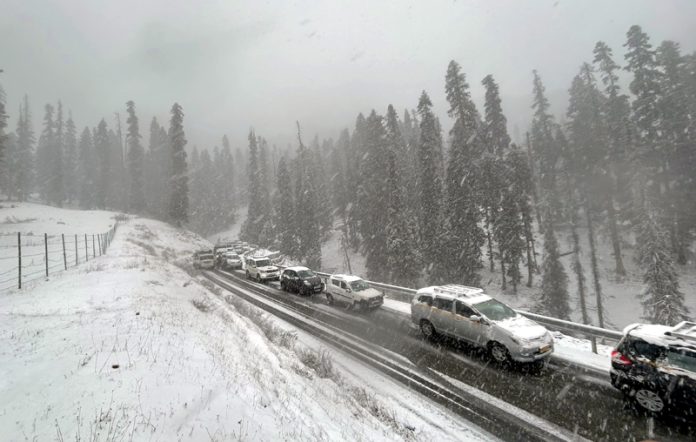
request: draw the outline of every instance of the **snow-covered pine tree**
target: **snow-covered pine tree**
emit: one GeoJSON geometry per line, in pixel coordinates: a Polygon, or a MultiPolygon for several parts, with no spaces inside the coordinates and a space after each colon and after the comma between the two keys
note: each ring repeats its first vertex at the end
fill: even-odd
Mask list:
{"type": "Polygon", "coordinates": [[[621,242],[618,218],[630,219],[632,199],[630,185],[630,176],[628,168],[628,150],[631,137],[630,108],[628,97],[620,92],[619,79],[616,73],[620,68],[614,61],[612,57],[612,50],[605,43],[600,41],[596,45],[594,51],[594,62],[597,66],[604,86],[605,97],[603,114],[605,115],[608,135],[606,144],[608,165],[608,186],[605,192],[606,197],[607,219],[612,244],[615,263],[615,273],[620,276],[625,276],[626,272],[621,251],[621,242]]]}
{"type": "Polygon", "coordinates": [[[287,256],[297,257],[297,249],[295,229],[294,228],[297,224],[294,218],[295,214],[294,210],[295,206],[291,176],[288,168],[286,156],[282,155],[279,161],[277,172],[277,194],[275,214],[276,214],[276,231],[280,252],[287,256]]]}
{"type": "Polygon", "coordinates": [[[66,198],[65,195],[65,185],[64,180],[65,176],[64,165],[64,143],[65,131],[62,102],[58,102],[54,131],[54,141],[50,153],[50,166],[48,169],[48,178],[49,186],[47,194],[48,201],[56,206],[61,207],[66,198]]]}
{"type": "Polygon", "coordinates": [[[450,282],[478,285],[480,281],[479,270],[483,267],[481,249],[485,242],[485,234],[480,225],[483,183],[482,169],[483,141],[479,133],[479,115],[470,96],[469,86],[464,75],[455,61],[451,61],[447,70],[445,90],[450,107],[448,114],[456,120],[450,133],[451,143],[447,164],[446,183],[446,195],[444,212],[449,230],[443,232],[440,246],[447,249],[441,263],[442,277],[450,282]]]}
{"type": "Polygon", "coordinates": [[[89,209],[95,207],[96,203],[96,181],[97,166],[92,137],[92,133],[88,127],[85,127],[80,137],[78,159],[78,172],[79,196],[80,207],[84,209],[89,209]]]}
{"type": "Polygon", "coordinates": [[[70,111],[65,126],[64,149],[64,169],[65,173],[64,177],[67,201],[72,203],[78,199],[79,190],[78,181],[78,144],[76,127],[70,111]]]}
{"type": "Polygon", "coordinates": [[[387,258],[387,244],[383,229],[387,224],[387,213],[385,209],[388,205],[389,193],[387,182],[388,177],[385,173],[388,169],[388,159],[389,147],[386,131],[383,124],[383,118],[373,110],[366,120],[363,154],[360,163],[360,172],[361,180],[358,188],[357,203],[360,208],[361,219],[359,224],[365,258],[367,277],[372,280],[383,281],[388,277],[387,258]]]}
{"type": "Polygon", "coordinates": [[[236,220],[236,208],[237,202],[236,198],[235,175],[235,164],[227,134],[222,137],[221,164],[219,165],[220,171],[220,186],[223,190],[222,201],[221,216],[222,228],[230,225],[236,220]]]}
{"type": "Polygon", "coordinates": [[[554,231],[554,226],[547,217],[546,225],[544,229],[544,254],[542,268],[542,278],[539,308],[540,312],[559,319],[569,319],[570,308],[568,301],[568,290],[567,292],[568,279],[564,268],[560,260],[559,247],[554,231]]]}
{"type": "Polygon", "coordinates": [[[157,219],[163,220],[167,219],[168,192],[168,180],[171,158],[168,139],[166,132],[159,124],[154,116],[150,125],[149,142],[148,149],[145,160],[144,179],[146,206],[149,213],[157,219]]]}
{"type": "MultiPolygon", "coordinates": [[[[539,75],[535,69],[533,84],[533,92],[534,98],[532,108],[534,112],[531,132],[532,156],[539,183],[539,211],[542,217],[551,217],[553,224],[560,219],[560,201],[557,191],[557,165],[559,158],[559,152],[554,142],[554,136],[556,125],[552,116],[549,112],[550,106],[545,94],[545,88],[539,75]]],[[[548,224],[546,221],[542,220],[541,228],[548,224]]]]}
{"type": "Polygon", "coordinates": [[[127,154],[127,166],[129,174],[128,208],[131,213],[143,214],[146,208],[146,202],[144,192],[144,180],[143,171],[145,154],[140,140],[141,136],[139,132],[139,124],[137,116],[135,112],[135,103],[131,100],[126,103],[128,116],[127,121],[128,129],[126,137],[126,141],[128,149],[127,154]]]}
{"type": "MultiPolygon", "coordinates": [[[[0,84],[0,175],[0,183],[4,182],[11,183],[12,180],[7,176],[5,174],[9,175],[9,171],[6,166],[9,162],[7,153],[8,147],[8,138],[6,133],[7,123],[9,117],[6,110],[6,98],[4,90],[0,84]]],[[[13,193],[6,191],[8,193],[13,193]]]]}
{"type": "Polygon", "coordinates": [[[32,190],[34,174],[34,145],[36,141],[33,129],[32,120],[29,104],[28,96],[26,94],[20,107],[16,131],[17,137],[17,156],[15,164],[16,171],[15,171],[13,184],[18,200],[22,201],[26,201],[32,190]]]}
{"type": "Polygon", "coordinates": [[[185,146],[187,142],[184,131],[183,124],[183,119],[184,115],[181,106],[175,102],[171,109],[171,115],[169,131],[169,136],[171,153],[170,194],[168,211],[169,217],[178,228],[188,221],[188,181],[187,166],[185,146]]]}
{"type": "Polygon", "coordinates": [[[444,218],[442,212],[443,197],[442,180],[438,165],[438,153],[441,149],[442,142],[432,109],[432,102],[424,90],[420,97],[418,105],[418,114],[420,118],[420,132],[418,154],[419,186],[419,235],[418,242],[421,253],[429,274],[430,282],[437,282],[440,277],[437,271],[443,259],[443,252],[440,248],[439,238],[444,218]]]}
{"type": "Polygon", "coordinates": [[[347,188],[347,173],[348,151],[350,148],[350,135],[348,130],[344,128],[329,155],[329,169],[330,177],[329,181],[331,190],[332,202],[337,214],[345,224],[346,210],[349,202],[350,194],[347,188]]]}
{"type": "Polygon", "coordinates": [[[321,270],[321,245],[320,228],[317,215],[318,204],[316,191],[313,180],[309,179],[311,172],[311,161],[309,149],[303,144],[298,122],[298,149],[295,163],[296,175],[294,216],[298,247],[298,258],[302,259],[308,267],[317,270],[321,270]]]}
{"type": "MultiPolygon", "coordinates": [[[[482,206],[484,213],[490,270],[494,272],[493,231],[500,215],[504,215],[510,218],[503,221],[506,226],[512,227],[514,218],[519,219],[519,214],[515,215],[516,205],[510,208],[501,208],[501,200],[515,201],[516,197],[504,194],[511,191],[510,187],[504,184],[507,176],[506,165],[504,159],[510,144],[510,137],[507,131],[507,120],[502,111],[501,100],[499,94],[499,88],[492,76],[488,74],[482,82],[486,90],[485,97],[485,116],[482,131],[482,137],[484,144],[481,172],[481,190],[480,194],[482,206]]],[[[519,260],[510,263],[517,266],[514,283],[515,291],[520,279],[519,260]]],[[[500,254],[504,254],[504,246],[497,237],[500,254]]],[[[503,266],[501,272],[504,290],[506,270],[503,266]]],[[[501,265],[505,264],[501,255],[501,265]]]]}
{"type": "Polygon", "coordinates": [[[415,287],[420,277],[420,260],[417,249],[416,232],[416,226],[414,218],[410,216],[404,204],[403,191],[397,158],[398,152],[390,149],[388,153],[387,189],[389,189],[389,196],[387,208],[386,241],[386,267],[390,276],[389,281],[394,284],[407,287],[415,287]]]}
{"type": "Polygon", "coordinates": [[[262,195],[259,176],[258,149],[257,138],[253,130],[251,130],[248,137],[249,143],[249,151],[247,173],[248,203],[247,212],[247,216],[240,230],[240,238],[252,243],[258,243],[258,238],[262,221],[263,223],[262,195]]]}
{"type": "Polygon", "coordinates": [[[660,216],[658,210],[651,203],[647,203],[640,212],[636,226],[637,244],[637,260],[644,272],[643,280],[645,285],[642,295],[644,312],[644,318],[652,323],[669,325],[673,325],[683,320],[687,319],[688,311],[684,304],[684,296],[679,289],[678,275],[675,269],[670,248],[668,234],[664,228],[665,222],[664,217],[660,216]]]}
{"type": "Polygon", "coordinates": [[[534,246],[534,238],[532,224],[533,217],[532,198],[534,184],[530,168],[528,155],[515,145],[511,145],[510,150],[505,160],[507,173],[509,174],[509,194],[516,197],[516,204],[522,224],[518,229],[521,230],[525,242],[526,260],[528,277],[527,278],[527,287],[531,287],[533,282],[533,275],[536,270],[535,265],[536,260],[534,255],[535,251],[534,246]]]}
{"type": "Polygon", "coordinates": [[[44,108],[43,128],[38,141],[36,160],[36,182],[41,199],[47,202],[50,189],[50,173],[52,149],[55,142],[54,128],[55,124],[53,119],[54,109],[52,105],[46,104],[44,108]]]}
{"type": "Polygon", "coordinates": [[[683,265],[687,263],[688,248],[692,240],[691,230],[694,226],[694,217],[696,213],[696,203],[689,187],[693,179],[693,172],[696,165],[696,150],[693,143],[693,136],[688,133],[692,117],[689,112],[686,64],[678,43],[671,41],[665,41],[657,48],[656,61],[662,74],[660,78],[660,89],[662,93],[658,100],[662,114],[661,134],[664,144],[662,155],[666,156],[669,170],[669,181],[670,187],[667,195],[670,214],[669,227],[671,246],[677,263],[683,265]]]}
{"type": "Polygon", "coordinates": [[[667,158],[663,153],[663,141],[660,133],[663,126],[662,119],[662,112],[659,104],[661,93],[661,74],[658,68],[654,51],[647,35],[642,30],[640,26],[634,25],[629,30],[627,34],[627,40],[624,45],[627,49],[625,56],[627,63],[625,69],[633,74],[633,78],[629,85],[630,91],[634,94],[635,98],[631,104],[633,112],[633,122],[637,130],[637,139],[638,151],[636,155],[637,163],[644,169],[642,173],[647,181],[640,186],[649,188],[647,193],[658,194],[664,196],[669,187],[669,182],[667,158]]]}
{"type": "Polygon", "coordinates": [[[347,187],[349,196],[346,214],[348,236],[351,247],[357,250],[361,242],[360,231],[360,224],[363,217],[363,209],[358,203],[358,191],[361,183],[360,166],[364,153],[364,148],[366,129],[366,120],[363,114],[361,113],[356,117],[355,128],[350,139],[350,148],[347,155],[347,187]]]}
{"type": "Polygon", "coordinates": [[[102,209],[107,208],[111,173],[110,150],[108,131],[106,121],[102,119],[94,132],[93,136],[94,150],[96,159],[97,173],[95,174],[96,182],[96,192],[95,207],[102,209]]]}

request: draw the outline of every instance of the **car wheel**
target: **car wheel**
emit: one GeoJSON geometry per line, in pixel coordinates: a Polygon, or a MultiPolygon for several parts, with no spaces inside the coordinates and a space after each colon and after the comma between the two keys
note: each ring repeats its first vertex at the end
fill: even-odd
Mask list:
{"type": "Polygon", "coordinates": [[[650,412],[657,413],[661,412],[664,407],[664,402],[660,396],[652,390],[644,389],[638,389],[635,394],[634,398],[638,405],[645,410],[650,412]]]}
{"type": "Polygon", "coordinates": [[[423,335],[428,339],[433,339],[437,337],[437,333],[434,327],[430,321],[426,320],[422,320],[420,323],[420,328],[423,335]]]}
{"type": "Polygon", "coordinates": [[[509,358],[509,353],[507,349],[501,343],[493,342],[489,347],[489,351],[491,356],[496,362],[500,363],[504,363],[508,362],[509,358]]]}
{"type": "Polygon", "coordinates": [[[280,284],[282,292],[283,291],[287,291],[287,288],[284,281],[281,280],[280,284]]]}
{"type": "Polygon", "coordinates": [[[333,296],[329,293],[326,294],[327,301],[329,305],[334,305],[334,300],[333,296]]]}
{"type": "Polygon", "coordinates": [[[250,275],[248,271],[245,272],[246,279],[250,279],[250,275]]]}

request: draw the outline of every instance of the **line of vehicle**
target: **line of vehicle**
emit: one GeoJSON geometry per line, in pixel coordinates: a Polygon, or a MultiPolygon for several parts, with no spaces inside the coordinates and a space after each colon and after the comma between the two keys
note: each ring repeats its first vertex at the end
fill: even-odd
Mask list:
{"type": "Polygon", "coordinates": [[[534,425],[524,418],[528,413],[508,403],[504,407],[479,400],[480,396],[465,392],[451,384],[445,385],[434,381],[426,374],[417,372],[413,369],[391,359],[371,349],[372,345],[366,346],[364,340],[345,331],[303,313],[294,305],[285,304],[280,305],[277,299],[266,294],[263,289],[231,274],[226,277],[235,277],[235,283],[245,288],[238,287],[212,273],[204,272],[205,277],[230,292],[329,343],[342,351],[375,368],[412,389],[446,406],[468,420],[486,429],[499,437],[510,440],[584,440],[583,438],[545,420],[545,425],[534,425]]]}

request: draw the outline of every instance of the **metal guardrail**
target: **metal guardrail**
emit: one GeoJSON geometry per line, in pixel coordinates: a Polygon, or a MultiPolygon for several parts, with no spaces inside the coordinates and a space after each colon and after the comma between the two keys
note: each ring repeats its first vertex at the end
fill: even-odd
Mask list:
{"type": "MultiPolygon", "coordinates": [[[[597,339],[607,340],[618,342],[624,334],[620,331],[593,326],[541,315],[521,310],[515,310],[520,314],[539,323],[552,330],[570,332],[583,335],[590,341],[592,352],[597,354],[597,339]]],[[[415,289],[366,280],[367,283],[372,287],[395,293],[400,295],[409,300],[418,292],[415,289]]],[[[331,274],[323,272],[314,272],[325,280],[331,276],[331,274]]],[[[279,268],[284,268],[288,266],[278,265],[279,268]]]]}

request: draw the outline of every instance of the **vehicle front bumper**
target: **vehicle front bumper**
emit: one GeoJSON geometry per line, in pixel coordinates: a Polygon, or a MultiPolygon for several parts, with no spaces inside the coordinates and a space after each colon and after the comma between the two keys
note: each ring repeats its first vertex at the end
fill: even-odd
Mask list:
{"type": "Polygon", "coordinates": [[[545,351],[540,351],[547,345],[543,345],[531,350],[524,348],[508,349],[511,359],[517,362],[528,363],[543,360],[549,358],[554,350],[554,346],[552,342],[551,344],[547,344],[549,348],[545,351]]]}

